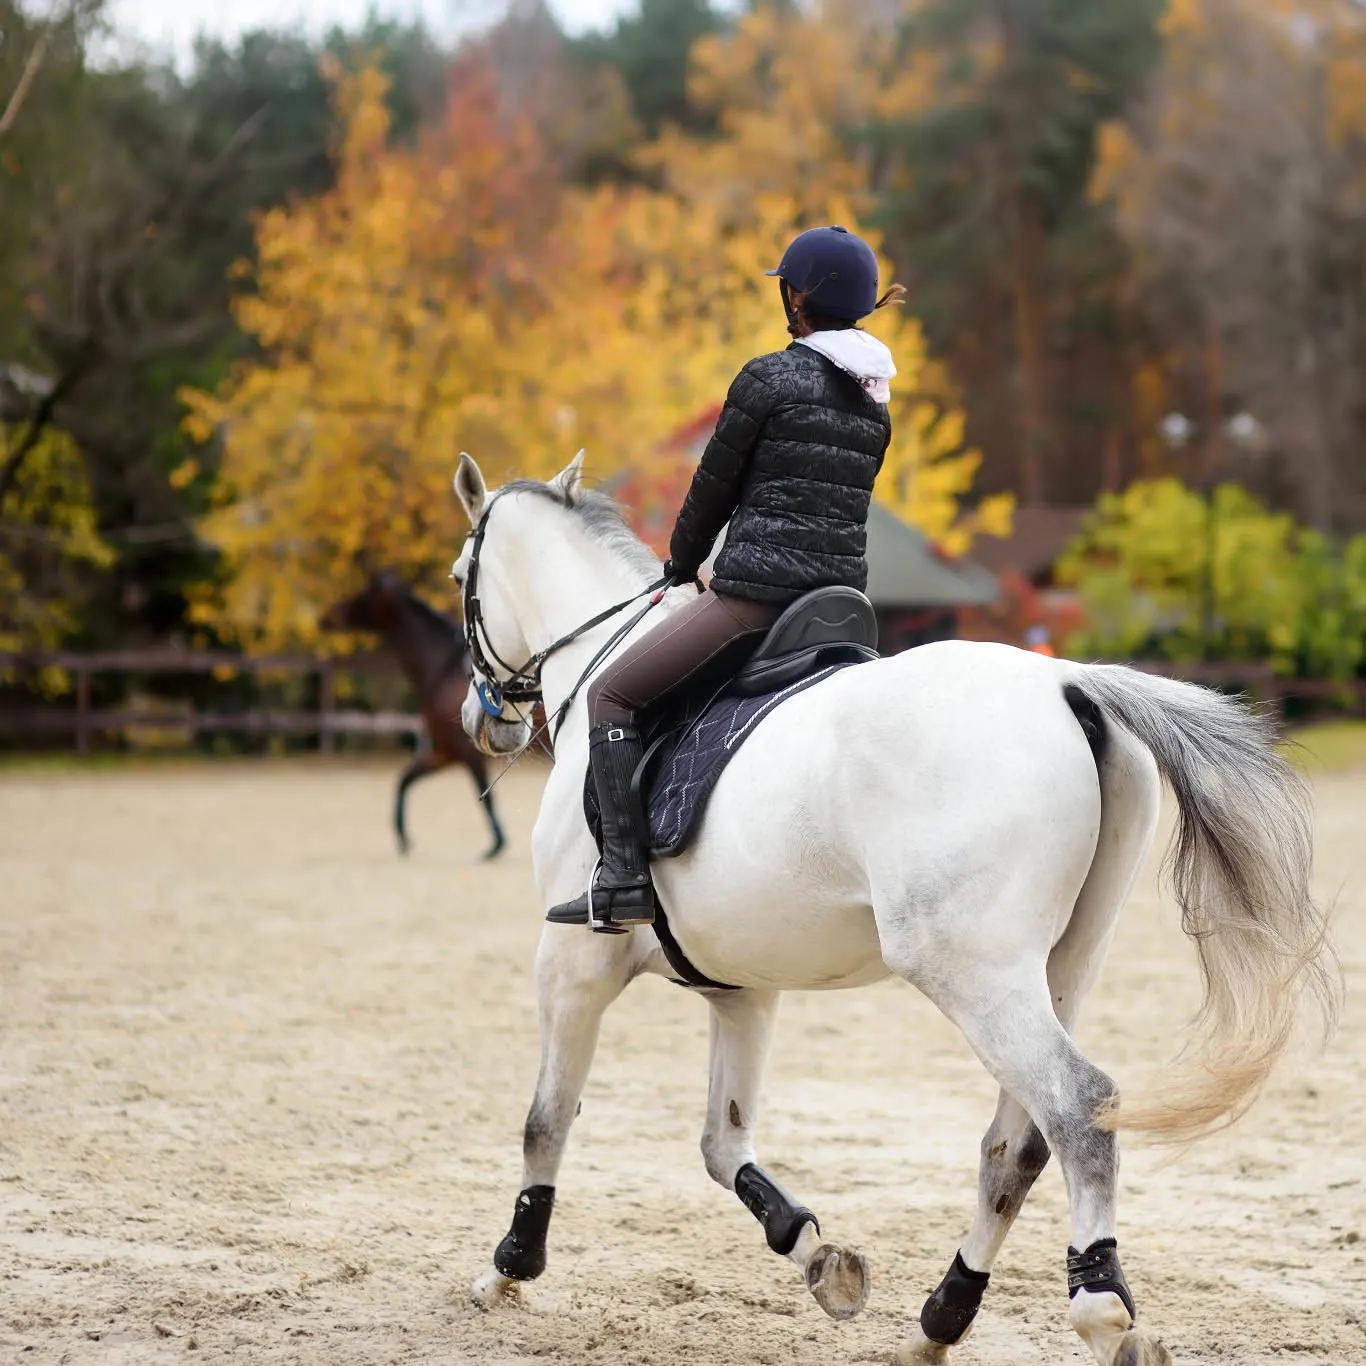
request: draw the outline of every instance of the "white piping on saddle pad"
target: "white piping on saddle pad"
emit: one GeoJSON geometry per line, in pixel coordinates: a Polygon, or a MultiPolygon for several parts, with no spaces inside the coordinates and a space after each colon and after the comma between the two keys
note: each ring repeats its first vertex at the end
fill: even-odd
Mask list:
{"type": "Polygon", "coordinates": [[[821,354],[857,381],[876,402],[887,404],[891,395],[889,380],[898,373],[890,351],[879,339],[857,328],[815,332],[798,340],[799,344],[807,346],[821,354]]]}

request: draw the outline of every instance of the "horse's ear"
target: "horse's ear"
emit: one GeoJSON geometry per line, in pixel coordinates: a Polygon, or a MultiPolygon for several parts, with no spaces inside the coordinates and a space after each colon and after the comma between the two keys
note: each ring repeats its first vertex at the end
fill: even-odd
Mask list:
{"type": "Polygon", "coordinates": [[[550,481],[550,486],[559,492],[568,506],[574,505],[578,498],[582,482],[582,469],[585,451],[581,448],[570,463],[550,481]]]}
{"type": "Polygon", "coordinates": [[[453,483],[454,491],[472,525],[477,525],[487,502],[487,490],[484,478],[476,462],[468,453],[462,452],[459,465],[453,483]]]}

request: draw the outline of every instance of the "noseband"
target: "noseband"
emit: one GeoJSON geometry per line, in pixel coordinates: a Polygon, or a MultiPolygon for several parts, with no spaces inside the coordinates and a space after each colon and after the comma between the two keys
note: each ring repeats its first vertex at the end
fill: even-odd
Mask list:
{"type": "Polygon", "coordinates": [[[670,581],[667,576],[589,619],[528,658],[520,667],[513,667],[498,654],[489,637],[478,593],[479,560],[492,508],[506,490],[499,490],[489,501],[473,531],[469,567],[462,590],[465,637],[474,666],[482,677],[475,687],[482,708],[490,717],[499,718],[506,703],[543,703],[541,668],[552,655],[592,630],[647,594],[650,600],[598,651],[556,713],[552,734],[552,745],[573,701],[593,671],[660,600],[670,581]],[[496,675],[495,664],[504,672],[501,679],[496,675]]]}

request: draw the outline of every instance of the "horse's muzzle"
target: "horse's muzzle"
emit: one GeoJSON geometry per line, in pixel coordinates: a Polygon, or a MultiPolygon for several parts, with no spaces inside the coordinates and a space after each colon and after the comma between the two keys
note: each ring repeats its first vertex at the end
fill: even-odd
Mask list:
{"type": "Polygon", "coordinates": [[[529,744],[532,733],[530,725],[520,720],[508,720],[488,716],[481,711],[479,718],[473,730],[465,726],[476,747],[483,753],[492,757],[504,757],[518,753],[529,744]]]}
{"type": "Polygon", "coordinates": [[[505,756],[521,752],[531,741],[532,727],[524,722],[490,718],[486,717],[481,732],[481,739],[476,742],[484,752],[494,757],[505,756]]]}

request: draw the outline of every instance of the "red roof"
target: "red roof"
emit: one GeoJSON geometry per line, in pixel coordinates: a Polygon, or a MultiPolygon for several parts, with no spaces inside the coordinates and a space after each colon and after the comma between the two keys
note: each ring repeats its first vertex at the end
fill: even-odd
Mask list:
{"type": "Polygon", "coordinates": [[[723,406],[718,403],[707,407],[696,417],[673,432],[661,443],[660,450],[665,453],[678,453],[688,450],[701,441],[709,438],[715,427],[723,406]]]}

